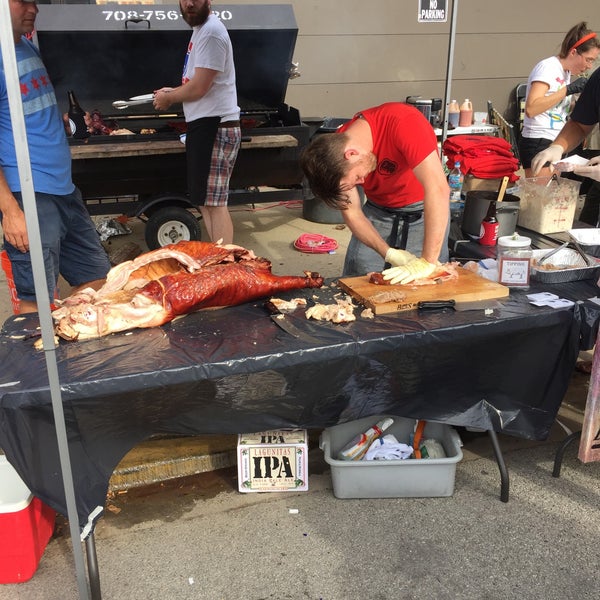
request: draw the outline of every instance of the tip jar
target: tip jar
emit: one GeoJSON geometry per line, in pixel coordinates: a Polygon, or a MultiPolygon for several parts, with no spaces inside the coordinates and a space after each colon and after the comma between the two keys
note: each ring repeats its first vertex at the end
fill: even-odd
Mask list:
{"type": "Polygon", "coordinates": [[[499,283],[511,287],[525,289],[529,288],[531,261],[532,256],[531,239],[516,233],[509,236],[503,236],[498,239],[497,250],[499,283]]]}

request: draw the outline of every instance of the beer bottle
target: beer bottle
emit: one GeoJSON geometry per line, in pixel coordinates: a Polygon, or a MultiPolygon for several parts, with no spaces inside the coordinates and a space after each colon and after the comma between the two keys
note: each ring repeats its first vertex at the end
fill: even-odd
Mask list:
{"type": "Polygon", "coordinates": [[[75,95],[74,91],[68,91],[68,98],[69,103],[68,116],[72,136],[76,139],[84,139],[90,136],[85,121],[85,112],[80,105],[75,95]]]}
{"type": "Polygon", "coordinates": [[[481,224],[479,242],[481,245],[490,246],[496,245],[497,241],[499,225],[497,217],[496,202],[491,200],[488,207],[487,213],[481,224]]]}

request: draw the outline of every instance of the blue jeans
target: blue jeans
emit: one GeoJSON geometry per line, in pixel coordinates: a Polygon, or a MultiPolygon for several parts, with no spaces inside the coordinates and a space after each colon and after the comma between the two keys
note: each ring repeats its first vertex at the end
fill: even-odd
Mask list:
{"type": "MultiPolygon", "coordinates": [[[[71,194],[63,196],[40,193],[36,193],[36,204],[50,302],[54,295],[60,274],[72,286],[79,286],[91,281],[104,278],[111,267],[110,262],[83,201],[79,190],[75,189],[71,194]]],[[[5,241],[4,247],[10,259],[15,287],[20,300],[34,302],[36,298],[30,252],[23,253],[5,241]]],[[[22,209],[22,197],[18,191],[14,195],[22,209]]]]}
{"type": "MultiPolygon", "coordinates": [[[[362,244],[353,234],[348,246],[343,271],[343,277],[348,277],[364,275],[370,272],[381,272],[384,267],[384,258],[371,248],[362,244]]],[[[378,207],[367,201],[362,208],[364,213],[384,240],[392,247],[401,247],[400,241],[403,223],[400,221],[398,234],[395,240],[390,240],[395,217],[394,212],[378,207]]],[[[404,249],[418,256],[421,255],[424,236],[423,202],[418,202],[402,209],[402,213],[409,215],[411,212],[416,219],[408,225],[408,235],[404,249]]],[[[448,260],[449,254],[446,242],[442,248],[439,260],[444,263],[448,260]]],[[[450,220],[449,217],[445,235],[446,241],[448,235],[450,220]]]]}

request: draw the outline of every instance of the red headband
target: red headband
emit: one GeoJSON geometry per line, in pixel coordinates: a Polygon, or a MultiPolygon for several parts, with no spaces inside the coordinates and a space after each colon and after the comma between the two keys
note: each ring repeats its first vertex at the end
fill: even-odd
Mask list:
{"type": "Polygon", "coordinates": [[[591,32],[580,39],[570,48],[569,52],[576,49],[577,48],[587,41],[596,37],[597,34],[595,32],[591,32]]]}

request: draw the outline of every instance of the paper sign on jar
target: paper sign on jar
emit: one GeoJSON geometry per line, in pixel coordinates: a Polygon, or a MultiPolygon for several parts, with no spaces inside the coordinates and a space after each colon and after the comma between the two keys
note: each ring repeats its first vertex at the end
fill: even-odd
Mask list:
{"type": "Polygon", "coordinates": [[[504,258],[503,256],[500,260],[499,273],[499,283],[510,286],[520,286],[527,287],[529,284],[530,268],[530,258],[504,258]]]}

